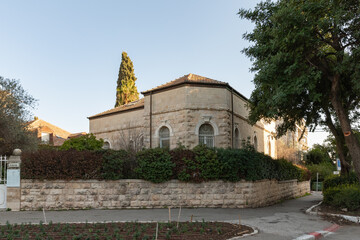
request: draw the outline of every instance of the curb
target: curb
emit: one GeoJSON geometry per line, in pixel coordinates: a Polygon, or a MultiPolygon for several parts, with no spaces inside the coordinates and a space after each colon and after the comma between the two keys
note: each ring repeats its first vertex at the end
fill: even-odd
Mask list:
{"type": "Polygon", "coordinates": [[[329,227],[321,231],[318,231],[307,234],[299,237],[293,240],[314,240],[319,239],[323,237],[325,237],[331,234],[340,228],[340,226],[336,224],[334,224],[329,227]]]}
{"type": "Polygon", "coordinates": [[[360,224],[360,216],[352,216],[340,214],[324,213],[316,211],[313,211],[313,209],[319,206],[322,202],[321,200],[321,202],[313,206],[306,210],[306,213],[312,215],[329,216],[342,218],[346,220],[351,222],[360,224]]]}
{"type": "Polygon", "coordinates": [[[253,227],[246,225],[244,226],[247,226],[253,229],[253,232],[248,234],[245,234],[241,236],[236,237],[232,237],[232,238],[226,240],[236,240],[241,239],[246,237],[255,235],[259,233],[259,230],[254,227],[253,227]]]}

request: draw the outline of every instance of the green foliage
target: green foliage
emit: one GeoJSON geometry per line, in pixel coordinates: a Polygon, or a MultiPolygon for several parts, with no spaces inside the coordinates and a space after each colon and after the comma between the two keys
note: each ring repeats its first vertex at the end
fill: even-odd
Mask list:
{"type": "Polygon", "coordinates": [[[171,160],[171,156],[168,150],[161,148],[156,148],[152,149],[148,149],[138,152],[137,155],[138,166],[135,170],[141,179],[147,180],[156,183],[158,183],[170,180],[173,175],[173,169],[175,165],[171,160]]]}
{"type": "MultiPolygon", "coordinates": [[[[359,117],[360,89],[360,44],[359,39],[360,29],[359,1],[309,0],[305,1],[291,0],[281,0],[277,1],[265,1],[258,4],[254,10],[241,9],[239,13],[240,17],[250,20],[255,26],[252,32],[244,34],[244,38],[253,44],[242,51],[253,61],[252,71],[256,73],[254,79],[255,89],[251,95],[249,105],[250,109],[249,120],[253,125],[261,119],[268,120],[283,120],[277,130],[278,135],[283,135],[289,130],[296,130],[296,124],[301,125],[303,119],[312,129],[319,125],[326,125],[335,136],[336,132],[334,120],[340,123],[341,134],[350,131],[349,127],[359,117]]],[[[348,149],[354,163],[356,172],[360,177],[360,142],[351,136],[345,139],[347,145],[352,147],[348,149]]]]}
{"type": "Polygon", "coordinates": [[[136,78],[134,72],[133,62],[131,60],[128,56],[126,52],[122,52],[122,58],[119,71],[117,83],[116,98],[115,108],[116,107],[139,99],[139,94],[137,90],[137,88],[135,84],[136,78]]]}
{"type": "Polygon", "coordinates": [[[278,160],[274,160],[270,157],[262,153],[258,153],[251,148],[245,149],[217,149],[217,154],[222,167],[221,179],[234,182],[243,179],[250,181],[253,181],[265,179],[276,179],[280,181],[292,179],[305,180],[305,173],[302,174],[302,171],[291,163],[283,159],[278,160]]]}
{"type": "Polygon", "coordinates": [[[59,148],[62,150],[67,150],[72,149],[80,151],[85,150],[101,150],[103,146],[104,143],[102,139],[98,140],[96,138],[93,134],[87,134],[82,136],[74,138],[73,138],[66,140],[62,146],[59,148]]]}
{"type": "Polygon", "coordinates": [[[136,156],[132,155],[133,152],[108,150],[89,151],[87,150],[79,151],[72,149],[68,150],[44,149],[23,154],[22,171],[22,177],[26,179],[63,179],[67,180],[76,179],[97,179],[114,180],[121,179],[138,178],[158,183],[173,179],[177,179],[187,182],[200,182],[212,180],[220,180],[236,182],[244,179],[250,181],[266,179],[288,180],[292,179],[307,180],[305,171],[298,168],[291,163],[283,159],[275,160],[265,154],[256,152],[252,149],[215,149],[209,148],[204,145],[200,145],[191,150],[183,148],[178,148],[170,151],[162,148],[148,149],[138,152],[136,156]]]}
{"type": "Polygon", "coordinates": [[[117,151],[111,150],[105,150],[102,156],[103,161],[102,168],[102,178],[108,180],[115,180],[122,179],[123,177],[123,172],[125,160],[129,158],[129,153],[124,150],[117,151]]]}
{"type": "Polygon", "coordinates": [[[212,180],[219,179],[221,172],[221,166],[218,158],[214,149],[209,148],[205,145],[198,145],[192,150],[195,154],[195,161],[188,162],[188,163],[193,170],[196,171],[198,170],[199,176],[200,179],[207,180],[212,180]]]}
{"type": "Polygon", "coordinates": [[[305,157],[305,162],[307,165],[314,164],[319,164],[325,162],[333,163],[330,157],[326,148],[321,145],[315,144],[310,151],[309,150],[305,157]]]}
{"type": "Polygon", "coordinates": [[[342,185],[350,185],[359,183],[359,180],[357,176],[354,172],[350,172],[348,176],[344,175],[334,175],[329,177],[324,180],[323,187],[324,190],[342,185]]]}
{"type": "Polygon", "coordinates": [[[359,210],[360,208],[360,185],[358,184],[354,184],[350,185],[344,184],[346,185],[340,185],[335,187],[331,187],[325,190],[324,190],[323,194],[324,196],[323,200],[324,204],[325,204],[339,208],[346,208],[351,211],[359,210]]]}
{"type": "Polygon", "coordinates": [[[329,177],[333,175],[333,171],[337,170],[336,169],[336,168],[332,163],[324,162],[320,164],[315,164],[307,166],[307,167],[311,174],[311,179],[312,181],[316,181],[317,177],[317,173],[319,173],[319,181],[323,181],[324,179],[329,177]]]}
{"type": "Polygon", "coordinates": [[[11,154],[15,148],[19,148],[23,150],[34,150],[37,146],[37,140],[35,135],[27,129],[27,123],[30,119],[31,115],[30,110],[36,104],[36,100],[23,89],[19,81],[15,80],[5,79],[0,76],[0,155],[11,154]]]}
{"type": "Polygon", "coordinates": [[[46,179],[51,180],[62,179],[66,180],[85,179],[97,179],[101,178],[102,157],[100,152],[68,150],[64,151],[52,150],[40,150],[35,152],[26,152],[22,154],[21,173],[21,177],[25,179],[46,179]]]}

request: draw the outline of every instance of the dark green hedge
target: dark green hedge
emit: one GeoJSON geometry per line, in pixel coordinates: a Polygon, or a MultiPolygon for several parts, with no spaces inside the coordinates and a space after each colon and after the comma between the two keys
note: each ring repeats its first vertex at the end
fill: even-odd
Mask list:
{"type": "Polygon", "coordinates": [[[357,182],[356,184],[350,184],[352,185],[347,184],[339,185],[334,187],[330,187],[323,191],[323,203],[337,208],[346,208],[350,211],[355,211],[360,209],[360,186],[357,182]]]}
{"type": "Polygon", "coordinates": [[[348,176],[338,175],[333,176],[325,179],[323,185],[323,189],[324,191],[329,188],[336,187],[340,185],[347,185],[358,184],[359,182],[359,180],[354,172],[351,172],[348,176]]]}
{"type": "Polygon", "coordinates": [[[200,145],[191,150],[180,147],[170,151],[166,149],[157,148],[153,149],[146,149],[137,153],[136,156],[123,150],[119,151],[107,150],[92,151],[60,150],[41,150],[31,153],[25,153],[22,157],[22,177],[26,179],[104,179],[111,180],[131,178],[138,178],[158,183],[174,179],[190,182],[199,182],[213,180],[220,180],[236,182],[242,179],[253,181],[265,179],[288,180],[293,179],[306,180],[306,173],[284,159],[274,160],[270,157],[261,153],[256,152],[252,148],[234,149],[216,149],[208,148],[204,145],[200,145]]]}

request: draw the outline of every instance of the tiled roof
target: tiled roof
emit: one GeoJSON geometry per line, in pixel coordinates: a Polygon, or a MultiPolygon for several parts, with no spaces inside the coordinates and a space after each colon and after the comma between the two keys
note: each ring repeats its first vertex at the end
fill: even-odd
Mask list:
{"type": "Polygon", "coordinates": [[[228,83],[212,79],[197,75],[190,73],[191,74],[184,75],[184,76],[174,80],[161,85],[146,91],[145,91],[141,93],[144,94],[154,91],[170,87],[178,85],[185,83],[197,83],[201,84],[218,85],[223,85],[228,86],[228,83]]]}
{"type": "Polygon", "coordinates": [[[133,109],[139,108],[144,106],[144,98],[137,100],[130,103],[126,104],[120,106],[106,111],[92,116],[88,117],[90,119],[102,116],[107,115],[124,111],[128,110],[133,109]]]}
{"type": "Polygon", "coordinates": [[[32,131],[38,129],[41,131],[42,128],[43,130],[44,128],[45,132],[49,132],[53,133],[53,134],[65,139],[70,135],[70,132],[64,130],[56,126],[45,121],[41,119],[37,119],[30,122],[28,122],[28,129],[32,131]]]}

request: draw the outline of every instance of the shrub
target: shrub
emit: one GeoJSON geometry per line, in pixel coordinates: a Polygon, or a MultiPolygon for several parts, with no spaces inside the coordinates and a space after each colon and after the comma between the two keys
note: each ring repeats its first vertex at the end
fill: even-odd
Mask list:
{"type": "Polygon", "coordinates": [[[129,158],[129,154],[124,150],[117,151],[111,150],[103,150],[102,156],[103,160],[102,171],[101,169],[103,179],[112,180],[116,180],[121,179],[124,177],[123,170],[125,161],[129,158]]]}
{"type": "Polygon", "coordinates": [[[331,163],[324,162],[324,163],[319,164],[315,164],[307,166],[311,174],[311,179],[312,181],[316,181],[317,177],[317,173],[319,173],[319,181],[323,181],[326,178],[333,176],[333,171],[337,170],[336,169],[336,167],[331,163]]]}
{"type": "Polygon", "coordinates": [[[346,208],[351,211],[354,211],[360,209],[360,185],[358,184],[353,184],[351,185],[341,185],[334,187],[328,188],[328,189],[324,191],[324,198],[323,202],[328,205],[333,206],[339,208],[346,208]]]}
{"type": "Polygon", "coordinates": [[[198,145],[192,150],[195,154],[195,159],[196,160],[192,161],[188,159],[187,164],[188,167],[192,169],[192,171],[199,174],[199,176],[194,176],[201,180],[214,180],[219,179],[221,173],[221,169],[222,167],[220,163],[216,153],[214,149],[209,148],[205,145],[198,145]]]}
{"type": "Polygon", "coordinates": [[[245,171],[245,164],[244,164],[246,159],[244,155],[244,151],[239,150],[235,149],[217,149],[217,155],[222,166],[221,179],[228,181],[235,182],[245,178],[244,169],[245,171]]]}
{"type": "Polygon", "coordinates": [[[173,170],[174,164],[171,160],[171,157],[167,149],[157,148],[149,149],[143,150],[137,153],[138,166],[135,170],[141,179],[147,180],[156,183],[158,183],[170,180],[173,175],[173,170]]]}
{"type": "Polygon", "coordinates": [[[353,172],[352,172],[348,174],[350,175],[334,175],[327,178],[325,180],[323,184],[323,190],[325,190],[329,188],[334,187],[341,185],[348,184],[354,184],[359,183],[359,181],[356,174],[353,172]]]}
{"type": "Polygon", "coordinates": [[[292,179],[296,179],[301,180],[301,169],[300,169],[292,164],[292,163],[287,161],[284,159],[278,159],[280,160],[275,160],[276,165],[275,172],[276,173],[275,179],[279,180],[279,181],[292,179]]]}
{"type": "Polygon", "coordinates": [[[171,158],[173,163],[174,163],[173,173],[174,173],[173,177],[174,179],[178,179],[182,181],[191,181],[198,182],[201,180],[198,178],[196,178],[196,176],[200,176],[199,171],[198,169],[191,167],[191,162],[195,162],[195,153],[191,150],[187,149],[183,146],[179,146],[179,147],[174,149],[170,151],[171,158]]]}
{"type": "Polygon", "coordinates": [[[47,179],[51,180],[60,179],[68,180],[79,179],[101,179],[101,174],[102,158],[101,154],[97,152],[69,150],[65,151],[49,150],[37,150],[39,151],[24,153],[22,156],[21,177],[25,179],[47,179]]]}
{"type": "Polygon", "coordinates": [[[326,148],[321,145],[317,145],[317,143],[310,151],[309,150],[305,156],[305,162],[307,165],[316,164],[320,164],[324,162],[328,162],[331,163],[332,161],[328,153],[326,148]]]}
{"type": "Polygon", "coordinates": [[[74,138],[73,138],[66,140],[60,148],[61,150],[65,150],[74,149],[79,151],[86,150],[101,150],[103,146],[104,143],[102,139],[98,140],[96,138],[93,134],[87,134],[82,136],[74,138]]]}
{"type": "Polygon", "coordinates": [[[217,154],[221,164],[222,168],[221,179],[231,181],[239,181],[240,179],[244,179],[250,181],[254,181],[264,179],[276,179],[280,181],[282,180],[297,179],[301,180],[302,174],[300,169],[295,166],[291,163],[283,159],[279,160],[274,160],[269,156],[262,153],[257,152],[251,148],[245,148],[243,149],[217,149],[217,154]]]}

